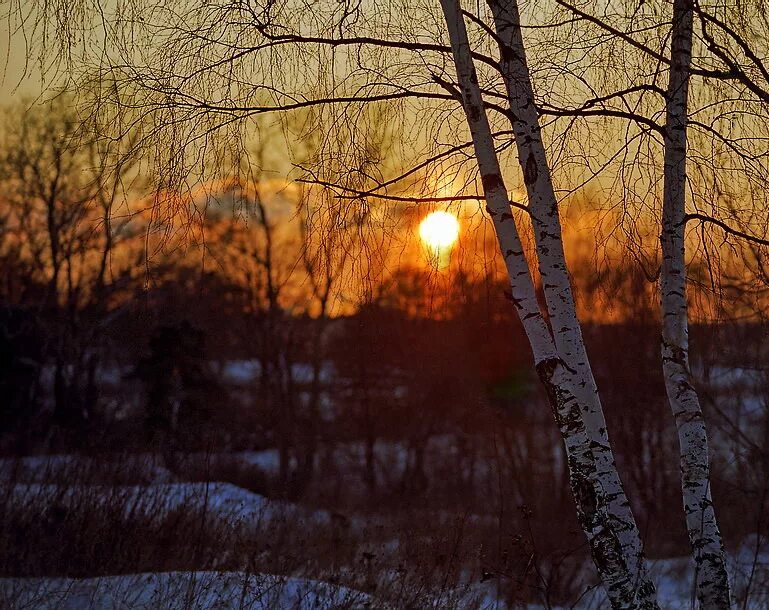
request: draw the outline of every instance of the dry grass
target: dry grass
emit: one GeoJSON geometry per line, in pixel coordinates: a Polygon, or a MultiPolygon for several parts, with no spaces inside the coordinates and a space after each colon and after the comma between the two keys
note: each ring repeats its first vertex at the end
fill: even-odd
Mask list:
{"type": "MultiPolygon", "coordinates": [[[[205,491],[168,503],[168,485],[148,485],[147,472],[137,467],[132,473],[108,463],[99,469],[92,460],[90,468],[48,468],[42,474],[16,469],[16,477],[7,477],[0,492],[0,575],[4,577],[99,577],[124,574],[171,572],[205,572],[286,575],[321,581],[372,594],[377,603],[394,608],[472,608],[489,595],[512,602],[554,602],[577,598],[585,587],[580,561],[562,562],[558,583],[546,577],[554,569],[538,553],[532,541],[502,533],[497,520],[464,512],[436,511],[411,505],[402,510],[370,511],[359,514],[312,510],[246,493],[260,508],[244,519],[225,517],[213,498],[200,500],[205,491]]],[[[216,472],[186,465],[186,477],[202,482],[215,474],[234,482],[266,481],[256,468],[247,469],[225,461],[216,472]]],[[[202,485],[194,489],[217,493],[222,484],[202,485]]],[[[261,484],[245,485],[262,490],[261,484]]]]}

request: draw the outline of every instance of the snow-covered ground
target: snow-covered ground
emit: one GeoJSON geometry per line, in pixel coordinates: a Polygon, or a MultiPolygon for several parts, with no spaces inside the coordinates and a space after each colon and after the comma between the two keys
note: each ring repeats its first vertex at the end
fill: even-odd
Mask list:
{"type": "MultiPolygon", "coordinates": [[[[260,535],[279,523],[303,524],[320,529],[335,527],[335,515],[270,498],[224,482],[182,482],[166,468],[159,457],[147,454],[124,458],[114,464],[127,479],[148,481],[141,484],[107,484],[61,483],[79,471],[99,470],[93,458],[65,455],[28,457],[18,460],[0,460],[0,503],[4,508],[42,515],[52,506],[69,510],[117,506],[128,515],[142,515],[160,519],[179,509],[201,515],[227,527],[260,529],[260,535]]],[[[320,608],[402,608],[384,593],[403,577],[382,572],[375,578],[377,585],[372,595],[320,581],[295,577],[225,572],[172,572],[93,578],[82,580],[55,578],[0,579],[0,610],[42,609],[83,610],[146,608],[169,609],[182,608],[217,609],[311,609],[320,608]]],[[[756,610],[769,609],[769,541],[755,537],[747,540],[729,559],[730,575],[739,609],[756,610]]],[[[692,599],[693,567],[689,558],[672,558],[649,562],[659,592],[660,606],[670,610],[695,608],[692,599]]],[[[508,609],[498,598],[494,582],[480,583],[462,577],[463,585],[452,590],[424,592],[431,608],[508,609]]],[[[206,460],[231,459],[262,470],[268,475],[277,473],[277,452],[271,451],[207,455],[206,460]]],[[[376,514],[357,515],[347,515],[348,529],[363,540],[355,555],[359,557],[369,540],[368,533],[378,529],[391,535],[391,529],[376,514]]],[[[332,456],[340,469],[354,471],[362,468],[365,457],[359,443],[339,445],[332,456]]],[[[385,463],[401,472],[408,457],[402,444],[378,443],[377,457],[383,474],[385,463]]],[[[599,587],[584,596],[575,609],[594,610],[608,607],[599,587]]],[[[400,540],[394,539],[379,551],[396,557],[400,540]]],[[[591,580],[592,566],[585,564],[585,581],[591,580]]],[[[482,519],[475,514],[465,519],[470,524],[482,519]]],[[[451,440],[437,436],[432,445],[451,440]]],[[[428,518],[435,520],[442,516],[433,513],[428,518]]]]}
{"type": "MultiPolygon", "coordinates": [[[[331,583],[304,578],[236,572],[168,572],[124,575],[84,579],[50,578],[0,578],[0,607],[10,610],[247,610],[355,610],[367,608],[397,609],[403,607],[396,601],[331,583]]],[[[668,610],[687,610],[695,608],[687,578],[692,576],[686,559],[655,561],[652,568],[658,588],[660,606],[668,610]]],[[[498,599],[494,583],[478,583],[421,596],[427,607],[438,609],[509,610],[513,607],[498,599]]],[[[574,610],[603,610],[609,607],[599,588],[588,592],[578,604],[567,606],[574,610]]],[[[735,608],[751,610],[765,610],[769,605],[768,589],[756,587],[746,605],[739,597],[735,608]]],[[[744,593],[745,582],[740,575],[735,581],[737,595],[744,593]]],[[[543,605],[532,604],[525,606],[528,610],[540,610],[543,605]]]]}
{"type": "MultiPolygon", "coordinates": [[[[124,575],[86,579],[43,578],[0,579],[0,604],[9,610],[229,610],[360,610],[367,609],[398,610],[403,606],[351,588],[311,579],[239,572],[171,572],[124,575]]],[[[506,610],[510,607],[496,598],[493,585],[479,584],[447,591],[432,596],[426,606],[404,606],[409,608],[428,607],[437,610],[506,610]]],[[[526,610],[542,610],[542,605],[529,605],[526,610]]]]}
{"type": "MultiPolygon", "coordinates": [[[[261,374],[262,367],[260,361],[256,359],[249,359],[245,360],[229,360],[219,363],[212,363],[214,368],[225,382],[240,385],[255,383],[261,374]]],[[[294,381],[299,384],[310,383],[313,377],[313,369],[311,365],[306,363],[292,363],[291,368],[291,374],[294,381]]],[[[322,383],[329,383],[335,375],[334,365],[327,361],[321,365],[319,378],[322,383]]]]}
{"type": "Polygon", "coordinates": [[[101,506],[120,506],[126,515],[140,515],[160,519],[175,511],[183,508],[191,514],[201,514],[221,524],[252,527],[280,519],[291,519],[318,525],[328,525],[332,519],[326,511],[304,509],[298,505],[269,499],[231,484],[218,482],[208,483],[185,482],[164,484],[124,486],[33,484],[15,484],[6,488],[5,508],[42,512],[52,505],[77,510],[85,505],[97,509],[101,506]]]}
{"type": "Polygon", "coordinates": [[[8,458],[0,459],[0,483],[56,483],[64,481],[93,481],[99,477],[109,483],[119,483],[124,482],[149,484],[173,482],[177,479],[165,465],[162,456],[149,453],[117,455],[112,459],[108,456],[93,457],[69,454],[36,455],[17,458],[8,458]]]}
{"type": "Polygon", "coordinates": [[[120,609],[143,610],[354,610],[368,607],[369,595],[333,584],[298,578],[258,574],[206,572],[171,572],[128,575],[83,579],[0,579],[0,605],[9,610],[115,610],[120,609]]]}
{"type": "MultiPolygon", "coordinates": [[[[386,441],[380,440],[374,443],[374,467],[377,480],[386,487],[399,482],[409,466],[409,451],[405,441],[386,441]]],[[[366,449],[362,440],[340,443],[336,443],[332,447],[324,449],[317,459],[320,464],[333,466],[337,471],[335,476],[347,476],[360,482],[366,466],[366,449]]],[[[455,437],[448,435],[434,435],[424,441],[423,467],[427,475],[440,476],[441,471],[447,467],[447,461],[458,457],[459,448],[455,437]]],[[[230,460],[238,464],[257,468],[269,477],[276,476],[279,470],[279,455],[277,449],[267,449],[260,451],[250,451],[202,456],[212,464],[219,460],[230,460]]],[[[486,462],[479,459],[473,466],[478,474],[489,475],[490,471],[486,462]]]]}

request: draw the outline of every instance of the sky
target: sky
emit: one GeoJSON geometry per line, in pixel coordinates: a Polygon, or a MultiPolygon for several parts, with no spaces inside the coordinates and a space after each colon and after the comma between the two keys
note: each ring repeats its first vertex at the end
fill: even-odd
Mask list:
{"type": "Polygon", "coordinates": [[[9,35],[9,24],[7,13],[2,13],[0,17],[0,105],[5,105],[23,99],[40,97],[53,83],[52,81],[44,83],[42,79],[39,64],[35,57],[27,58],[27,51],[24,37],[19,31],[9,35]]]}
{"type": "Polygon", "coordinates": [[[29,65],[25,77],[25,47],[23,39],[20,35],[9,36],[8,22],[3,18],[0,22],[0,58],[2,58],[2,77],[0,81],[0,100],[5,104],[21,97],[38,95],[41,91],[40,72],[34,65],[29,65]]]}
{"type": "MultiPolygon", "coordinates": [[[[0,14],[0,104],[5,105],[16,103],[22,100],[34,101],[42,96],[54,83],[49,79],[44,84],[38,62],[35,57],[28,61],[24,35],[20,33],[10,33],[7,15],[0,14]]],[[[606,205],[615,206],[614,200],[608,201],[615,192],[602,193],[603,186],[615,183],[623,185],[628,184],[637,192],[645,194],[647,177],[645,173],[630,176],[626,164],[621,166],[621,174],[613,173],[613,168],[603,169],[602,178],[593,181],[591,185],[595,190],[594,196],[608,199],[606,205]]],[[[594,159],[579,154],[571,158],[565,169],[561,166],[562,181],[567,181],[565,186],[580,182],[585,176],[585,158],[595,166],[600,164],[594,159]]],[[[484,227],[477,205],[473,204],[466,214],[460,212],[463,234],[484,227]]],[[[611,148],[615,143],[612,129],[594,130],[593,136],[611,148]]],[[[509,182],[510,187],[519,180],[516,158],[510,155],[510,173],[514,176],[509,182]]],[[[652,209],[655,204],[649,204],[649,197],[644,197],[642,210],[652,209]]],[[[413,234],[419,222],[410,217],[410,229],[413,234]]],[[[457,251],[463,246],[470,247],[471,242],[463,239],[457,251]]],[[[574,227],[566,218],[566,226],[575,234],[574,227]]],[[[637,231],[636,222],[632,221],[631,230],[637,231]]],[[[623,197],[627,194],[624,188],[618,191],[623,197]]],[[[483,250],[482,262],[486,265],[486,254],[483,250]]],[[[706,190],[701,197],[705,204],[704,198],[710,193],[706,190]]],[[[447,140],[456,134],[446,133],[447,140]]],[[[17,0],[23,7],[26,0],[17,0]]],[[[5,4],[5,11],[14,10],[5,4]]],[[[620,133],[618,142],[623,141],[620,133]]],[[[630,149],[635,155],[637,149],[630,149]]],[[[475,253],[475,248],[471,248],[471,253],[475,253]]],[[[602,161],[603,157],[598,156],[598,160],[602,161]]]]}

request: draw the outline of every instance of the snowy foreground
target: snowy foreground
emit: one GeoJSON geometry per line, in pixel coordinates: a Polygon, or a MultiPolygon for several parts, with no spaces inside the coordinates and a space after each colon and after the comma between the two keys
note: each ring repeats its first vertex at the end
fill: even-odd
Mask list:
{"type": "MultiPolygon", "coordinates": [[[[0,605],[11,610],[111,610],[121,609],[154,610],[369,610],[379,609],[395,610],[403,606],[383,602],[368,594],[342,586],[302,578],[232,572],[171,572],[156,574],[140,574],[84,579],[0,579],[0,605]]],[[[437,595],[426,607],[440,609],[506,610],[507,606],[494,598],[493,587],[477,586],[437,595]]],[[[538,610],[542,607],[531,605],[528,610],[538,610]]]]}
{"type": "Polygon", "coordinates": [[[128,575],[79,580],[67,579],[0,579],[0,600],[4,608],[50,610],[110,610],[121,608],[148,610],[170,610],[195,608],[209,610],[249,609],[258,610],[289,609],[293,610],[354,609],[369,607],[370,598],[365,594],[342,587],[296,578],[236,573],[194,572],[170,572],[172,573],[128,575]]]}
{"type": "MultiPolygon", "coordinates": [[[[321,579],[334,579],[321,567],[321,571],[277,575],[237,571],[170,571],[79,579],[63,578],[0,578],[0,610],[115,610],[119,609],[280,610],[300,610],[376,608],[417,608],[487,610],[513,610],[499,597],[495,579],[480,582],[468,573],[456,584],[417,592],[418,603],[399,597],[404,580],[390,569],[366,575],[366,583],[348,578],[344,587],[321,579]]],[[[322,533],[340,527],[337,515],[254,493],[230,483],[181,481],[155,459],[122,460],[117,483],[110,484],[104,478],[95,483],[57,481],[72,480],[72,472],[89,470],[87,462],[71,455],[0,462],[0,480],[5,513],[46,516],[75,514],[79,511],[113,512],[120,523],[139,517],[161,524],[176,512],[206,517],[201,521],[215,526],[214,531],[272,541],[279,527],[322,533]]],[[[756,610],[769,608],[769,549],[764,538],[747,539],[738,553],[730,557],[730,571],[738,607],[756,610]]],[[[696,608],[692,598],[693,569],[689,558],[674,558],[650,562],[661,607],[673,610],[696,608]]],[[[343,527],[365,546],[371,542],[370,533],[383,528],[382,514],[350,514],[343,527]]],[[[608,608],[600,588],[586,587],[586,593],[572,609],[591,610],[608,608]]],[[[274,455],[264,452],[237,456],[269,472],[274,455]]],[[[216,538],[215,549],[225,546],[224,539],[216,538]]],[[[585,565],[584,574],[592,573],[591,566],[585,565]]],[[[354,555],[365,555],[361,545],[354,555]]],[[[400,544],[396,538],[391,545],[396,550],[400,544]]],[[[543,607],[529,604],[530,610],[543,607]]]]}
{"type": "MultiPolygon", "coordinates": [[[[348,610],[383,608],[395,608],[392,604],[382,602],[372,595],[345,587],[302,578],[232,572],[170,572],[165,573],[126,575],[84,579],[50,578],[0,579],[0,606],[9,610],[114,610],[118,609],[161,610],[348,610]]],[[[495,599],[493,586],[477,585],[436,595],[427,607],[439,609],[509,610],[506,604],[495,599]]],[[[658,581],[661,607],[673,610],[695,608],[693,601],[668,570],[676,567],[674,562],[657,562],[654,571],[659,574],[661,567],[669,573],[658,581]]],[[[594,592],[573,608],[598,610],[608,607],[602,596],[594,592]]],[[[747,608],[757,610],[769,608],[769,599],[765,591],[752,598],[747,608]]],[[[528,610],[541,609],[541,605],[528,605],[528,610]]]]}
{"type": "Polygon", "coordinates": [[[220,525],[254,527],[280,520],[295,519],[319,525],[328,525],[332,519],[326,511],[304,509],[294,504],[270,499],[228,483],[185,482],[148,485],[120,486],[36,484],[15,484],[8,489],[6,502],[17,509],[44,510],[52,506],[69,508],[74,511],[82,507],[87,500],[89,509],[118,505],[122,508],[125,517],[140,515],[159,520],[176,511],[184,510],[194,514],[204,515],[208,521],[220,525]]]}

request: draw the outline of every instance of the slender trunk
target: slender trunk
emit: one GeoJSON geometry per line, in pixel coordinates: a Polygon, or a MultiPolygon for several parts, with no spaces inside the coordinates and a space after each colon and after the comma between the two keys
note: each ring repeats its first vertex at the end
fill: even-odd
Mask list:
{"type": "Polygon", "coordinates": [[[46,202],[46,225],[48,233],[51,262],[52,269],[47,294],[48,303],[51,308],[55,308],[59,306],[59,279],[61,268],[60,253],[59,228],[57,224],[55,200],[52,196],[46,202]]]}
{"type": "Polygon", "coordinates": [[[588,358],[578,319],[565,258],[558,207],[544,145],[524,45],[517,0],[488,0],[494,19],[500,50],[502,74],[510,104],[511,120],[531,213],[541,278],[557,351],[573,378],[571,385],[579,403],[597,466],[597,475],[601,482],[602,500],[606,503],[630,572],[637,575],[639,601],[645,603],[654,597],[644,566],[642,545],[635,521],[616,468],[597,387],[588,358]]]}
{"type": "Polygon", "coordinates": [[[362,366],[363,392],[363,414],[365,433],[365,460],[364,481],[370,493],[372,493],[376,490],[377,482],[375,456],[376,434],[374,428],[373,414],[369,389],[369,383],[368,368],[364,361],[362,366]]]}
{"type": "Polygon", "coordinates": [[[291,476],[291,454],[284,423],[283,422],[283,415],[281,415],[281,421],[279,427],[278,440],[279,472],[279,480],[281,487],[280,493],[285,495],[288,494],[288,488],[291,476]]]}
{"type": "MultiPolygon", "coordinates": [[[[579,521],[589,541],[594,560],[614,608],[657,608],[654,588],[645,571],[639,534],[614,465],[595,385],[587,360],[576,315],[560,239],[560,222],[539,132],[538,119],[531,94],[528,104],[533,112],[528,123],[516,122],[516,138],[534,213],[542,217],[535,223],[538,256],[552,322],[558,330],[554,339],[536,300],[534,286],[501,173],[472,58],[466,30],[458,0],[441,0],[450,38],[465,113],[471,133],[487,205],[507,267],[511,288],[511,296],[533,350],[537,372],[546,389],[568,456],[570,486],[576,502],[579,521]]],[[[523,68],[525,63],[521,41],[519,52],[523,68]]],[[[525,82],[531,88],[527,71],[525,82]]]]}
{"type": "Polygon", "coordinates": [[[662,359],[666,390],[676,425],[680,448],[683,501],[688,532],[695,560],[698,598],[704,609],[728,609],[731,600],[723,546],[710,493],[709,465],[707,433],[698,397],[693,385],[689,364],[688,341],[688,310],[686,296],[685,235],[685,204],[689,70],[691,61],[693,16],[692,0],[674,0],[670,72],[667,97],[665,137],[663,211],[661,237],[662,257],[661,286],[662,330],[662,359]]]}
{"type": "Polygon", "coordinates": [[[369,493],[373,493],[376,489],[377,484],[375,458],[375,448],[376,440],[372,434],[367,433],[365,439],[365,457],[364,480],[369,493]]]}
{"type": "Polygon", "coordinates": [[[321,312],[313,327],[312,348],[312,375],[307,406],[307,423],[305,427],[305,441],[303,449],[303,456],[302,477],[308,484],[315,475],[315,465],[318,449],[321,424],[321,405],[323,386],[322,376],[324,359],[323,348],[323,341],[326,325],[327,295],[320,299],[321,305],[321,312]]]}

